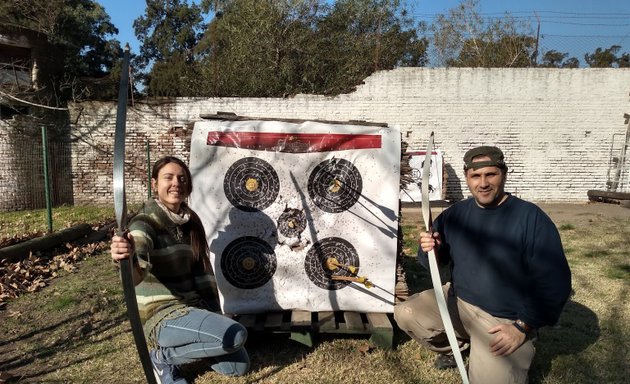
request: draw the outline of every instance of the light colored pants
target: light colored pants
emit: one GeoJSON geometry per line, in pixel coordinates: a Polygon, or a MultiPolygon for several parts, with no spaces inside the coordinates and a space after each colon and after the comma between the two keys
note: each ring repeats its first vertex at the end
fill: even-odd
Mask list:
{"type": "MultiPolygon", "coordinates": [[[[477,384],[487,384],[528,383],[528,372],[536,350],[529,339],[510,356],[493,356],[489,346],[495,336],[488,333],[489,329],[502,323],[512,324],[513,320],[494,317],[481,309],[462,300],[450,293],[447,297],[447,304],[461,351],[470,348],[468,366],[468,372],[470,383],[477,384]]],[[[399,327],[419,343],[436,352],[445,354],[451,351],[441,318],[433,289],[412,296],[406,301],[397,305],[394,310],[394,317],[399,327]]],[[[442,287],[446,295],[449,291],[450,282],[442,287]]]]}
{"type": "Polygon", "coordinates": [[[205,310],[195,308],[190,310],[187,314],[176,318],[163,320],[158,330],[157,341],[164,359],[168,364],[181,365],[194,362],[200,359],[209,359],[211,368],[216,372],[229,376],[241,376],[248,371],[250,364],[249,358],[244,346],[247,336],[247,330],[240,323],[221,315],[205,310]]]}

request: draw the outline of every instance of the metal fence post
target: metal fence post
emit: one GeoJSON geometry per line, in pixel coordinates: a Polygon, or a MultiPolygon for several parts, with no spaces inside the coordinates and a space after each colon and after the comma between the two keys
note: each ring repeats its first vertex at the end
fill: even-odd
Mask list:
{"type": "Polygon", "coordinates": [[[43,168],[44,174],[45,194],[45,198],[47,210],[47,214],[48,232],[50,233],[53,231],[51,199],[50,194],[49,176],[48,165],[48,156],[47,133],[46,126],[42,126],[42,134],[43,156],[43,168]]]}
{"type": "Polygon", "coordinates": [[[146,143],[146,147],[147,167],[147,199],[151,199],[151,167],[150,152],[150,148],[149,141],[147,138],[146,143]]]}

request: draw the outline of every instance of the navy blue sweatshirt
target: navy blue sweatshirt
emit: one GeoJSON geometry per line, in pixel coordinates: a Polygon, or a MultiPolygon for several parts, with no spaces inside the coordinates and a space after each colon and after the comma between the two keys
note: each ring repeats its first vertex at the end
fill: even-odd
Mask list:
{"type": "MultiPolygon", "coordinates": [[[[556,323],[571,291],[571,275],[558,232],[553,222],[540,208],[531,203],[510,195],[503,203],[494,208],[480,208],[473,198],[458,202],[441,213],[433,224],[433,231],[441,234],[442,242],[437,254],[440,262],[452,261],[452,287],[457,296],[467,302],[477,306],[496,317],[521,320],[535,328],[556,323]]],[[[427,255],[420,250],[418,255],[422,264],[428,267],[427,255]]]]}

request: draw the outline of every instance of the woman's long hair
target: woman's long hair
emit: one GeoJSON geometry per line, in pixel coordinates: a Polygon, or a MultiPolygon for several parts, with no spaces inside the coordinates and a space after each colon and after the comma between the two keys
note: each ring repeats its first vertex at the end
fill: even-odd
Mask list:
{"type": "MultiPolygon", "coordinates": [[[[189,228],[191,239],[191,245],[193,256],[195,261],[201,261],[205,271],[210,271],[209,249],[203,225],[199,217],[186,203],[182,203],[181,208],[187,212],[190,217],[189,222],[185,224],[189,228]]],[[[192,193],[192,175],[187,165],[181,159],[171,156],[165,156],[154,163],[151,176],[153,180],[158,180],[159,171],[166,165],[170,163],[174,163],[180,166],[184,171],[186,176],[185,193],[186,198],[192,193]]]]}

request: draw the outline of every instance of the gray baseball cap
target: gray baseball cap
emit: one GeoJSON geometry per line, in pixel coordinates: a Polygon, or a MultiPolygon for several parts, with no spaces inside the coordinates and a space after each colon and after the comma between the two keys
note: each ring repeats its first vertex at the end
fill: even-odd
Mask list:
{"type": "Polygon", "coordinates": [[[463,159],[464,161],[464,171],[471,169],[475,170],[481,168],[489,166],[495,166],[505,170],[508,168],[504,160],[504,156],[501,150],[494,146],[481,146],[470,149],[466,152],[463,159]],[[479,156],[487,156],[491,160],[479,161],[474,162],[473,159],[479,156]]]}

